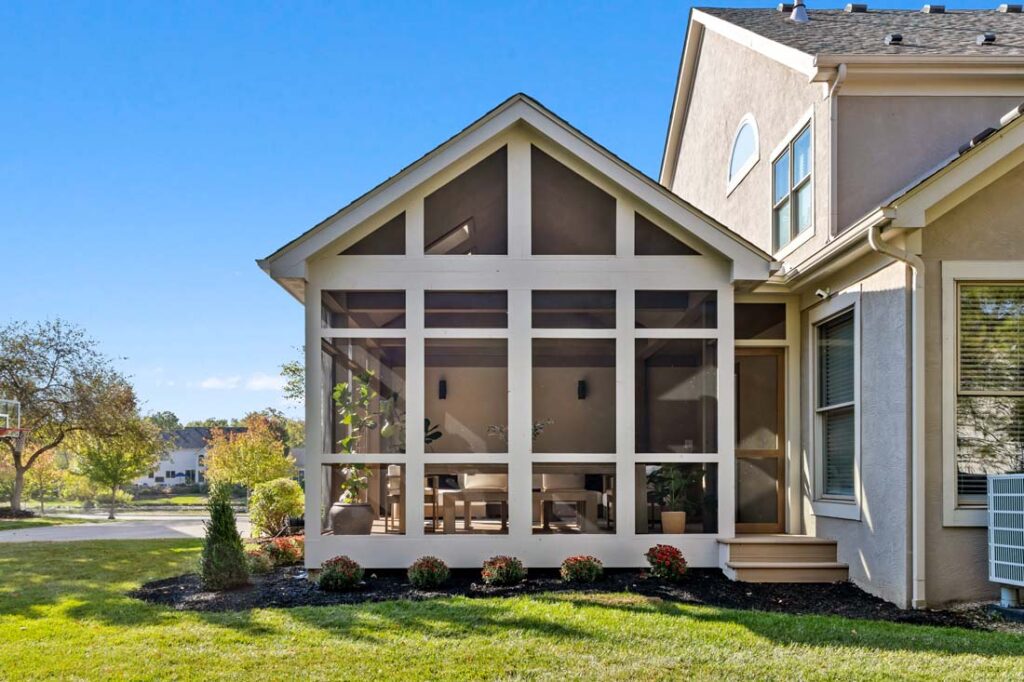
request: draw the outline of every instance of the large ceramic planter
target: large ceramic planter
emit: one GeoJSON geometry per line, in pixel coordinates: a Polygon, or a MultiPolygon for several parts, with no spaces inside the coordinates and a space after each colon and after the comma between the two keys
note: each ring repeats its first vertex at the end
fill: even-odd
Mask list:
{"type": "Polygon", "coordinates": [[[686,512],[678,511],[661,511],[662,532],[666,534],[679,534],[684,533],[686,521],[686,512]]]}
{"type": "Polygon", "coordinates": [[[334,535],[370,535],[375,515],[370,504],[350,504],[337,502],[332,505],[329,514],[330,526],[334,535]]]}

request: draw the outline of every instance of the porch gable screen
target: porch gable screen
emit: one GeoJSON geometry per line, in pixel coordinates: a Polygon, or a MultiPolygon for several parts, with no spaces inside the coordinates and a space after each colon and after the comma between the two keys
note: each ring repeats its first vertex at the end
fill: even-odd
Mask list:
{"type": "Polygon", "coordinates": [[[1024,471],[1024,283],[994,283],[960,284],[958,291],[958,367],[956,409],[956,438],[957,504],[963,507],[985,507],[987,475],[1024,471]]]}
{"type": "Polygon", "coordinates": [[[818,377],[817,406],[820,433],[822,474],[820,480],[823,496],[849,498],[854,496],[855,438],[855,335],[854,310],[849,310],[818,325],[817,334],[818,377]]]}

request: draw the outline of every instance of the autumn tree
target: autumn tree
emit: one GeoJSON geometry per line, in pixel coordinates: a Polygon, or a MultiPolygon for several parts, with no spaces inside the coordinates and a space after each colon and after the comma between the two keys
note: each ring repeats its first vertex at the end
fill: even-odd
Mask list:
{"type": "Polygon", "coordinates": [[[248,494],[257,484],[283,477],[293,477],[296,473],[295,460],[287,454],[285,440],[279,428],[266,415],[254,414],[245,419],[245,432],[231,432],[218,429],[213,431],[206,455],[206,476],[211,482],[243,485],[248,494]]]}
{"type": "Polygon", "coordinates": [[[45,512],[45,497],[50,496],[55,497],[59,495],[60,489],[68,474],[66,467],[61,466],[62,462],[56,451],[50,450],[40,456],[34,465],[27,473],[25,479],[25,492],[30,499],[36,499],[39,503],[40,513],[45,512]]]}
{"type": "Polygon", "coordinates": [[[76,471],[96,485],[109,490],[111,494],[109,518],[115,519],[116,494],[132,481],[155,467],[166,450],[167,444],[161,437],[159,428],[144,419],[136,419],[116,436],[104,437],[86,433],[75,437],[76,471]]]}
{"type": "Polygon", "coordinates": [[[21,430],[16,437],[0,439],[0,456],[14,469],[10,495],[12,511],[21,511],[26,475],[39,461],[42,456],[60,447],[70,436],[87,432],[99,437],[112,437],[121,432],[126,420],[137,414],[137,398],[131,385],[97,349],[96,344],[80,327],[59,319],[30,324],[15,321],[0,329],[0,397],[19,401],[21,409],[21,430]]]}

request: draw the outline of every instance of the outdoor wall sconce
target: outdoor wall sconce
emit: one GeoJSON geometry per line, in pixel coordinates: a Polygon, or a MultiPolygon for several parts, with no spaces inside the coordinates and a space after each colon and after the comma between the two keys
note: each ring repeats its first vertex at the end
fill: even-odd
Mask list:
{"type": "Polygon", "coordinates": [[[440,379],[438,387],[438,396],[440,400],[445,400],[447,396],[447,383],[445,379],[440,379]]]}
{"type": "Polygon", "coordinates": [[[585,380],[579,380],[577,383],[577,397],[580,401],[586,399],[588,390],[587,384],[585,380]]]}

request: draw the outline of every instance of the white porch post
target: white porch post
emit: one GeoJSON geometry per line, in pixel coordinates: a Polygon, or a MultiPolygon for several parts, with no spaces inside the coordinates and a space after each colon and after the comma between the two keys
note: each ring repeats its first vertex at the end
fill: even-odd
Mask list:
{"type": "MultiPolygon", "coordinates": [[[[321,518],[321,465],[323,454],[321,331],[320,289],[311,282],[307,282],[305,296],[305,441],[306,445],[305,462],[305,534],[307,543],[320,541],[322,533],[321,518]]],[[[305,564],[307,568],[318,568],[319,564],[315,559],[315,552],[306,552],[305,564]]]]}
{"type": "Polygon", "coordinates": [[[735,533],[735,498],[736,494],[735,465],[735,353],[734,326],[734,291],[732,286],[718,288],[718,450],[719,454],[718,477],[718,533],[720,537],[733,537],[735,533]]]}

